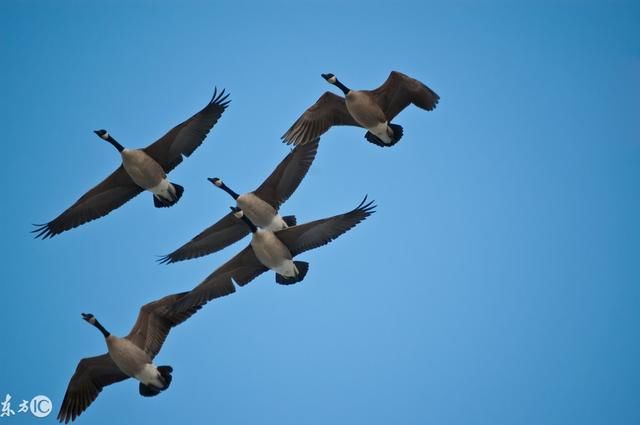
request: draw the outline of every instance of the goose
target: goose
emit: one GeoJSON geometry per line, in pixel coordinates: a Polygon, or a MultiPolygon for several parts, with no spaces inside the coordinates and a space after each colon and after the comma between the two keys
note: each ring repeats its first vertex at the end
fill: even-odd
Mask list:
{"type": "Polygon", "coordinates": [[[108,332],[93,314],[82,313],[82,318],[100,331],[104,337],[108,349],[108,353],[93,357],[82,358],[69,382],[57,419],[61,422],[67,423],[74,420],[87,409],[105,387],[132,377],[139,381],[139,394],[145,397],[152,397],[167,389],[171,383],[173,368],[169,366],[156,366],[153,362],[154,357],[158,354],[171,328],[183,322],[193,315],[201,306],[195,304],[180,312],[172,308],[174,304],[184,298],[188,292],[184,292],[167,296],[142,306],[132,330],[126,337],[120,338],[108,332]]]}
{"type": "Polygon", "coordinates": [[[423,83],[400,72],[392,71],[386,81],[381,86],[374,90],[352,90],[347,87],[333,74],[321,74],[324,79],[331,84],[336,86],[345,94],[344,98],[327,91],[310,107],[299,117],[291,127],[281,138],[285,143],[297,145],[306,143],[311,140],[324,134],[331,126],[340,125],[360,126],[368,130],[364,137],[370,142],[381,147],[393,146],[400,140],[403,134],[403,128],[399,125],[390,123],[394,118],[411,103],[430,112],[435,108],[439,100],[439,96],[423,83]]]}
{"type": "Polygon", "coordinates": [[[155,142],[143,149],[126,149],[104,129],[94,131],[97,135],[117,149],[121,156],[122,164],[112,174],[81,197],[70,207],[53,220],[45,224],[38,224],[33,232],[36,238],[47,239],[88,222],[106,215],[145,190],[152,191],[154,206],[159,208],[172,206],[179,200],[183,192],[182,186],[168,180],[165,175],[182,162],[183,156],[190,156],[202,142],[230,103],[224,89],[219,94],[215,88],[211,101],[200,111],[171,130],[155,142]]]}
{"type": "Polygon", "coordinates": [[[200,306],[213,299],[234,293],[236,284],[243,286],[268,270],[273,270],[276,274],[276,282],[283,285],[288,285],[303,281],[308,271],[309,263],[301,261],[293,261],[294,257],[304,252],[327,244],[354,227],[373,213],[376,206],[365,198],[357,207],[346,213],[290,227],[274,232],[258,228],[238,207],[231,207],[237,217],[244,221],[252,233],[252,238],[250,244],[230,260],[213,272],[176,304],[175,308],[179,311],[188,310],[195,306],[200,306]]]}
{"type": "MultiPolygon", "coordinates": [[[[208,178],[212,184],[228,193],[236,202],[236,206],[244,212],[250,220],[259,227],[272,231],[280,230],[296,224],[295,216],[289,216],[281,217],[278,213],[279,208],[295,191],[305,176],[315,158],[319,142],[319,138],[304,145],[294,148],[280,163],[267,179],[254,191],[240,195],[232,190],[219,178],[208,178]]],[[[241,239],[250,232],[249,228],[231,212],[217,222],[200,233],[187,243],[173,252],[159,259],[160,263],[167,264],[203,256],[216,252],[241,239]]]]}

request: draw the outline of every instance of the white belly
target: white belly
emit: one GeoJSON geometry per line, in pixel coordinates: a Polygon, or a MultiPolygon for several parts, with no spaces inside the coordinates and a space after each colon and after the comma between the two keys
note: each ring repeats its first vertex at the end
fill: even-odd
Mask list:
{"type": "Polygon", "coordinates": [[[270,222],[267,226],[263,227],[263,229],[268,230],[273,232],[278,231],[284,229],[288,227],[286,223],[279,214],[275,214],[277,215],[273,216],[270,222]]]}
{"type": "Polygon", "coordinates": [[[369,131],[380,139],[385,143],[389,144],[393,141],[389,133],[389,128],[387,122],[383,122],[385,123],[380,123],[372,127],[368,127],[367,130],[369,131]]]}
{"type": "Polygon", "coordinates": [[[154,194],[162,197],[169,200],[174,199],[174,195],[172,194],[170,182],[165,178],[158,184],[148,189],[148,190],[154,194]]]}
{"type": "Polygon", "coordinates": [[[133,377],[146,385],[152,384],[151,385],[157,388],[162,388],[165,386],[160,379],[160,374],[155,365],[151,363],[147,363],[140,372],[139,372],[133,377]]]}
{"type": "Polygon", "coordinates": [[[292,260],[285,260],[279,265],[273,268],[275,272],[286,277],[293,277],[297,276],[299,272],[298,272],[297,268],[292,260]]]}

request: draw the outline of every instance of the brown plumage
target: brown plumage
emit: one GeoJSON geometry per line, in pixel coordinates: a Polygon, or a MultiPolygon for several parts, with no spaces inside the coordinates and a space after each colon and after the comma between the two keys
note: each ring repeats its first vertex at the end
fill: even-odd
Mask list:
{"type": "MultiPolygon", "coordinates": [[[[81,197],[75,203],[56,218],[48,223],[37,226],[33,232],[36,238],[46,239],[106,215],[119,207],[146,189],[136,184],[121,164],[112,174],[81,197]]],[[[218,94],[216,89],[210,102],[200,111],[172,129],[166,134],[155,142],[140,151],[147,155],[163,168],[165,174],[169,172],[182,162],[184,156],[190,156],[197,147],[201,145],[209,132],[224,112],[229,103],[228,96],[224,94],[224,90],[218,94]]]]}
{"type": "MultiPolygon", "coordinates": [[[[258,204],[263,201],[267,203],[272,211],[262,214],[261,220],[265,223],[271,222],[282,204],[290,197],[297,188],[308,171],[316,156],[319,138],[307,144],[295,148],[285,157],[265,181],[254,191],[240,196],[243,205],[248,204],[258,204]]],[[[216,252],[241,239],[249,233],[249,228],[231,213],[229,213],[196,236],[189,242],[159,260],[162,263],[170,263],[195,258],[216,252]]],[[[220,179],[210,179],[216,184],[237,195],[221,183],[220,179]]],[[[241,203],[238,199],[239,208],[241,203]]]]}
{"type": "Polygon", "coordinates": [[[283,142],[296,145],[303,144],[320,136],[333,126],[343,125],[358,126],[368,129],[367,140],[380,146],[390,146],[396,143],[402,135],[402,127],[389,123],[405,108],[411,104],[428,111],[433,110],[439,101],[439,96],[426,85],[415,79],[396,71],[392,71],[386,81],[381,86],[374,90],[351,90],[338,81],[333,74],[323,74],[323,78],[340,88],[346,94],[344,98],[327,91],[319,98],[317,102],[305,111],[282,137],[283,142]],[[385,130],[389,137],[384,137],[385,130]]]}
{"type": "MultiPolygon", "coordinates": [[[[193,306],[200,306],[213,299],[235,292],[234,282],[242,287],[269,269],[257,257],[252,244],[251,244],[207,277],[176,305],[176,309],[189,309],[193,306]]],[[[372,201],[367,203],[366,198],[354,209],[346,213],[287,228],[273,233],[278,240],[283,243],[293,257],[307,251],[327,244],[354,227],[373,213],[375,206],[372,201]]],[[[242,220],[248,220],[245,215],[242,220]]]]}
{"type": "MultiPolygon", "coordinates": [[[[79,363],[69,383],[57,418],[61,422],[67,423],[76,419],[97,397],[104,387],[129,378],[129,376],[121,371],[108,353],[93,357],[83,358],[79,363]]],[[[131,331],[124,339],[128,340],[146,353],[151,360],[158,354],[171,328],[185,321],[201,308],[201,305],[191,303],[190,307],[179,312],[173,306],[187,294],[187,292],[173,294],[147,304],[141,308],[136,321],[131,331]]]]}

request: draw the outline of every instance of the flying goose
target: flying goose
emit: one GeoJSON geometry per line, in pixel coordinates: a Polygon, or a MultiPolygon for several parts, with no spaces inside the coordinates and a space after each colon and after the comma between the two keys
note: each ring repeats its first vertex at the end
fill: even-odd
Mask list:
{"type": "Polygon", "coordinates": [[[183,156],[190,156],[203,141],[211,129],[215,125],[230,102],[224,90],[218,94],[216,89],[210,102],[200,111],[171,130],[155,142],[143,149],[126,149],[105,130],[95,130],[98,136],[112,145],[121,153],[122,165],[108,177],[81,197],[69,208],[49,223],[39,225],[31,232],[36,233],[36,238],[46,239],[108,214],[145,190],[152,192],[155,207],[169,207],[176,203],[181,197],[183,190],[181,186],[168,180],[165,175],[182,162],[183,156]]]}
{"type": "Polygon", "coordinates": [[[226,263],[213,272],[176,304],[177,310],[187,310],[195,306],[200,306],[213,299],[235,292],[234,282],[242,287],[261,274],[269,270],[276,271],[276,283],[287,285],[296,283],[304,279],[308,270],[308,262],[292,261],[294,257],[304,252],[327,244],[346,232],[375,212],[373,201],[367,203],[366,198],[353,210],[346,213],[273,232],[266,230],[259,230],[238,207],[231,207],[235,214],[245,222],[253,234],[251,242],[248,246],[226,263]]]}
{"type": "Polygon", "coordinates": [[[202,307],[194,304],[181,312],[177,312],[173,307],[175,303],[183,299],[187,292],[167,296],[142,306],[131,332],[125,338],[120,338],[108,332],[92,314],[82,314],[83,319],[97,328],[103,335],[108,348],[108,353],[93,357],[83,358],[79,363],[69,383],[57,418],[61,422],[67,423],[74,420],[89,407],[104,387],[131,377],[140,381],[139,392],[142,396],[152,397],[167,389],[171,383],[173,370],[171,366],[156,366],[152,360],[159,352],[171,328],[183,322],[202,307]]]}
{"type": "Polygon", "coordinates": [[[390,123],[402,110],[412,103],[420,108],[430,111],[435,108],[440,97],[427,86],[419,81],[397,71],[392,71],[384,84],[374,90],[351,90],[338,80],[334,74],[321,74],[326,81],[338,87],[345,94],[344,98],[327,91],[309,108],[302,114],[285,134],[281,137],[284,142],[296,145],[303,144],[325,133],[331,126],[338,125],[360,126],[368,130],[364,137],[370,142],[381,147],[392,146],[400,140],[403,134],[403,127],[390,123]]]}
{"type": "MultiPolygon", "coordinates": [[[[319,137],[306,144],[295,148],[285,157],[267,179],[254,191],[240,195],[233,191],[220,178],[208,178],[209,181],[229,194],[236,202],[236,206],[257,226],[267,230],[275,231],[283,229],[296,224],[295,216],[280,217],[278,210],[297,188],[313,162],[317,152],[319,137]]],[[[203,231],[187,243],[170,254],[160,258],[159,263],[170,263],[195,258],[215,252],[241,239],[250,232],[249,228],[231,212],[214,224],[203,231]]]]}

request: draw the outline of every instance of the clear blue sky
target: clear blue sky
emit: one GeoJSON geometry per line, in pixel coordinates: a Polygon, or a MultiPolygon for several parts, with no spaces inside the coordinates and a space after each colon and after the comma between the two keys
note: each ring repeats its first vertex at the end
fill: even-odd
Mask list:
{"type": "MultiPolygon", "coordinates": [[[[212,303],[171,333],[156,362],[175,367],[172,388],[154,399],[142,399],[133,380],[107,388],[77,422],[91,424],[132,423],[303,424],[639,424],[640,326],[640,10],[637,2],[337,2],[188,2],[177,7],[159,2],[92,2],[78,1],[3,1],[0,5],[2,88],[3,203],[0,398],[9,392],[15,400],[45,394],[53,400],[55,413],[41,423],[52,423],[79,358],[106,352],[102,335],[81,320],[80,312],[93,312],[113,334],[128,334],[141,305],[167,294],[190,289],[249,242],[249,238],[209,257],[168,266],[156,265],[154,256],[168,253],[227,212],[230,198],[205,180],[220,176],[236,191],[254,190],[289,150],[278,139],[305,108],[330,87],[319,75],[330,71],[354,88],[375,88],[395,69],[424,81],[442,96],[436,112],[407,108],[396,120],[406,131],[401,143],[384,150],[365,142],[362,129],[336,128],[323,137],[315,165],[282,212],[306,221],[345,212],[367,194],[378,202],[378,213],[330,245],[300,256],[311,264],[306,280],[293,288],[276,286],[272,274],[264,275],[230,297],[212,303]],[[206,104],[215,86],[231,91],[232,104],[205,143],[170,176],[185,187],[184,197],[174,208],[157,211],[146,193],[104,218],[46,241],[31,239],[31,223],[48,222],[119,165],[118,153],[91,132],[106,127],[124,146],[143,147],[206,104]]],[[[29,423],[36,419],[20,414],[0,423],[29,423]]]]}

